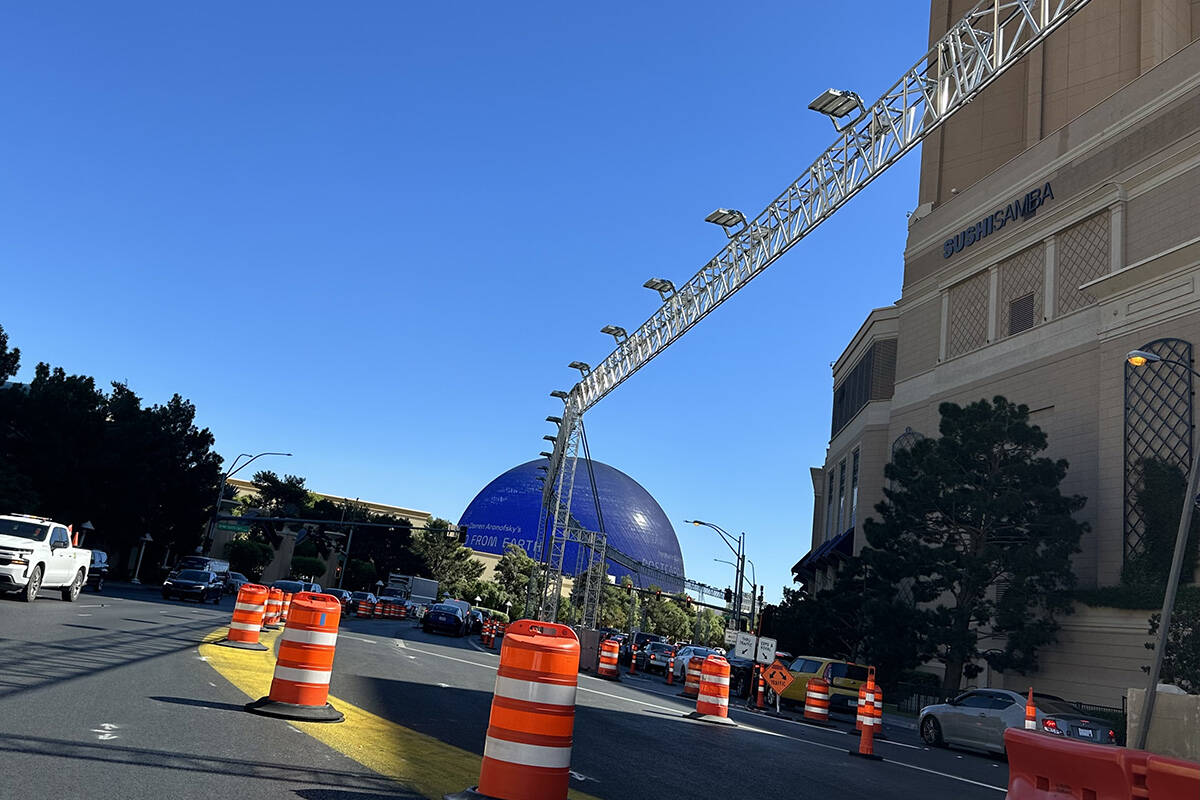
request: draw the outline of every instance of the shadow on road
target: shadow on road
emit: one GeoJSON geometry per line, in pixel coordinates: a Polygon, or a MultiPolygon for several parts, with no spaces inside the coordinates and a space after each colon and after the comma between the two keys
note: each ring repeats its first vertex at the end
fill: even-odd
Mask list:
{"type": "Polygon", "coordinates": [[[54,642],[18,642],[11,640],[0,653],[0,697],[5,697],[77,679],[84,678],[196,647],[215,626],[212,619],[197,619],[193,622],[167,625],[158,621],[151,622],[153,626],[135,631],[111,631],[54,642]]]}
{"type": "Polygon", "coordinates": [[[338,799],[355,797],[418,798],[416,794],[406,793],[391,780],[373,774],[331,770],[307,769],[299,765],[224,758],[104,744],[91,744],[59,739],[16,735],[0,735],[0,752],[46,756],[57,762],[68,759],[123,765],[160,768],[169,770],[235,776],[294,784],[311,784],[332,789],[302,789],[297,793],[302,797],[338,799]],[[302,794],[309,791],[332,791],[336,794],[302,794]],[[349,793],[349,789],[373,794],[349,793]]]}
{"type": "Polygon", "coordinates": [[[235,711],[241,713],[245,711],[245,704],[234,704],[179,697],[150,696],[149,699],[160,702],[188,706],[208,708],[216,710],[229,711],[235,711]]]}
{"type": "Polygon", "coordinates": [[[354,791],[333,790],[320,788],[304,789],[296,791],[296,795],[303,800],[424,800],[424,796],[411,793],[370,794],[354,791]]]}

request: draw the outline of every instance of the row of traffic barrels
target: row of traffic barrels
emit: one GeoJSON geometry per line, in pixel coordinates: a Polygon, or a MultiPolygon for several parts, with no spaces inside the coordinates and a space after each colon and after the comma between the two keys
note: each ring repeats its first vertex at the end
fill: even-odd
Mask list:
{"type": "Polygon", "coordinates": [[[356,602],[355,616],[359,618],[368,619],[393,619],[402,620],[408,618],[408,606],[402,602],[387,600],[371,601],[361,600],[356,602]]]}

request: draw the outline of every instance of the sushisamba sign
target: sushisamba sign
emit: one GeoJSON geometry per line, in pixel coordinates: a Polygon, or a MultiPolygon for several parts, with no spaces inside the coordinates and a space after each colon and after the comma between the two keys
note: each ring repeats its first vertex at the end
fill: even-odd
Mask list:
{"type": "Polygon", "coordinates": [[[1034,189],[1011,202],[1007,206],[980,220],[952,238],[947,239],[943,246],[943,257],[947,259],[1002,228],[1011,221],[1015,222],[1034,216],[1038,208],[1047,201],[1054,198],[1051,183],[1047,182],[1043,187],[1034,189]]]}

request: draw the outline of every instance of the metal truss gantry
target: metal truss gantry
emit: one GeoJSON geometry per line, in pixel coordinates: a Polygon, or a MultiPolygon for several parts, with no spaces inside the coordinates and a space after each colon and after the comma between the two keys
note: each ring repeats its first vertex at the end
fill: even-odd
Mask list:
{"type": "MultiPolygon", "coordinates": [[[[664,303],[646,322],[619,340],[615,349],[571,389],[555,443],[543,495],[543,529],[554,508],[547,576],[561,588],[561,553],[554,550],[569,514],[578,448],[577,428],[583,414],[758,275],[946,121],[1086,5],[1091,0],[982,0],[954,25],[889,90],[838,133],[836,141],[759,214],[729,233],[729,243],[683,285],[665,295],[664,303]]],[[[557,596],[543,600],[539,619],[557,608],[557,596]]]]}

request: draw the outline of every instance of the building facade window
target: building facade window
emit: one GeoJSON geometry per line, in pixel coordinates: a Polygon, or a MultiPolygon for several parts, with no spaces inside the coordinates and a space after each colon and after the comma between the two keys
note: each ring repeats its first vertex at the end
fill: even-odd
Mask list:
{"type": "Polygon", "coordinates": [[[858,495],[859,471],[860,452],[857,448],[853,451],[852,458],[852,470],[850,499],[849,528],[855,527],[856,523],[856,519],[858,495]]]}
{"type": "Polygon", "coordinates": [[[827,499],[827,503],[824,526],[824,540],[831,538],[833,522],[833,510],[835,471],[831,468],[828,472],[826,495],[827,499]]]}
{"type": "Polygon", "coordinates": [[[869,401],[890,399],[894,392],[897,339],[875,341],[841,383],[834,389],[831,435],[836,435],[869,401]]]}
{"type": "Polygon", "coordinates": [[[837,524],[835,534],[839,534],[844,530],[844,526],[846,506],[846,462],[843,458],[839,465],[838,493],[837,524]]]}

